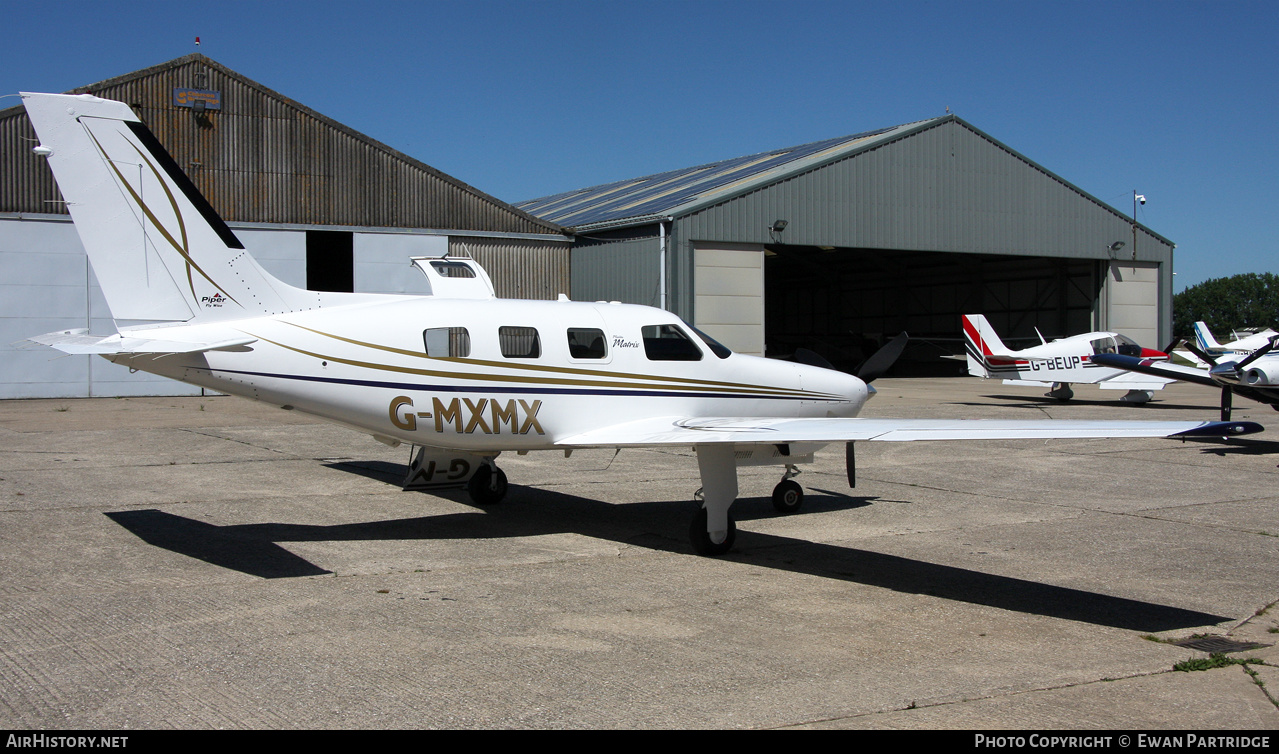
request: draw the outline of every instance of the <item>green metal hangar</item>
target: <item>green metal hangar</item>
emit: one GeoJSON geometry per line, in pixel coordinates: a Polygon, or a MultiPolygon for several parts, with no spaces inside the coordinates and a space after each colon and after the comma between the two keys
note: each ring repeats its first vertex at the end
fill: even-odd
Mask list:
{"type": "MultiPolygon", "coordinates": [[[[569,251],[572,242],[555,223],[536,218],[310,109],[202,55],[195,54],[76,90],[129,103],[256,259],[274,275],[292,285],[313,289],[418,294],[427,290],[423,275],[411,266],[410,256],[470,255],[486,268],[500,297],[554,299],[559,293],[570,294],[569,251]]],[[[109,335],[115,328],[46,162],[31,151],[37,140],[21,105],[0,111],[0,297],[0,398],[186,394],[198,389],[85,356],[57,358],[49,349],[14,347],[30,336],[73,327],[109,335]]]]}
{"type": "Polygon", "coordinates": [[[961,352],[960,315],[983,312],[1006,339],[1064,336],[1094,330],[1116,330],[1156,348],[1171,335],[1172,243],[956,117],[947,116],[575,191],[517,204],[521,210],[568,228],[577,238],[572,251],[572,289],[577,300],[612,300],[666,307],[739,352],[783,357],[801,346],[817,351],[841,368],[850,369],[887,338],[905,330],[913,340],[897,374],[954,374],[963,367],[938,355],[961,352]]]}

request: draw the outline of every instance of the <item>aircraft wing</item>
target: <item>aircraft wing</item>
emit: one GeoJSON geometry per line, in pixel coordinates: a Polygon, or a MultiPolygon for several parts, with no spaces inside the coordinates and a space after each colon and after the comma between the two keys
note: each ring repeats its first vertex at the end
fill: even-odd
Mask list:
{"type": "Polygon", "coordinates": [[[1092,362],[1108,367],[1175,380],[1185,381],[1203,385],[1220,387],[1220,384],[1213,380],[1206,370],[1171,363],[1167,361],[1154,361],[1138,357],[1115,354],[1097,354],[1092,357],[1092,362]]]}
{"type": "Polygon", "coordinates": [[[555,444],[568,447],[645,447],[669,445],[821,443],[865,441],[981,440],[1015,439],[1150,437],[1223,437],[1262,432],[1261,425],[1251,422],[1007,420],[900,419],[874,418],[702,418],[656,417],[601,428],[561,439],[555,444]]]}
{"type": "Polygon", "coordinates": [[[1149,375],[1133,371],[1125,371],[1108,379],[1097,382],[1099,388],[1106,389],[1149,390],[1159,390],[1175,380],[1170,377],[1149,375]]]}
{"type": "Polygon", "coordinates": [[[74,329],[45,334],[28,338],[33,342],[49,346],[69,354],[91,354],[104,355],[127,354],[167,354],[194,353],[216,350],[227,350],[245,346],[257,340],[251,337],[240,337],[210,342],[178,341],[119,335],[101,336],[87,334],[87,329],[74,329]]]}

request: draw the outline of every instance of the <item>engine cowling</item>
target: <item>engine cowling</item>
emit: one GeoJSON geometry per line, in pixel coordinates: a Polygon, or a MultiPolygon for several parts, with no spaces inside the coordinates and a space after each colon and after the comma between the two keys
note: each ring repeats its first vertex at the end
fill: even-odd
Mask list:
{"type": "Polygon", "coordinates": [[[1274,386],[1279,385],[1279,363],[1269,363],[1267,364],[1256,364],[1249,366],[1244,374],[1244,382],[1251,386],[1274,386]]]}

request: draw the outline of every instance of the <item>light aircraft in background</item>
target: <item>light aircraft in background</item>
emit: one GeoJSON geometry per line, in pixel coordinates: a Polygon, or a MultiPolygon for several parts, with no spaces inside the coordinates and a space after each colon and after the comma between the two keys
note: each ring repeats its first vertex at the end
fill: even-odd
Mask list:
{"type": "Polygon", "coordinates": [[[983,314],[967,314],[962,316],[968,374],[986,379],[1001,378],[1006,385],[1050,386],[1046,396],[1064,401],[1074,398],[1072,383],[1097,384],[1104,389],[1124,389],[1129,391],[1119,400],[1131,403],[1144,403],[1172,379],[1137,374],[1100,365],[1093,358],[1096,354],[1117,353],[1149,359],[1167,359],[1167,353],[1143,348],[1130,338],[1115,332],[1092,332],[1048,341],[1040,334],[1041,345],[1019,350],[1006,347],[983,314]]]}
{"type": "MultiPolygon", "coordinates": [[[[1094,359],[1105,366],[1128,370],[1134,373],[1180,380],[1221,389],[1220,414],[1223,421],[1229,421],[1232,409],[1232,395],[1237,394],[1279,409],[1279,352],[1272,351],[1279,342],[1279,333],[1272,333],[1263,344],[1245,351],[1227,347],[1217,354],[1202,350],[1198,346],[1187,343],[1187,348],[1202,362],[1210,366],[1206,369],[1118,354],[1099,355],[1094,359]]],[[[1255,343],[1251,337],[1233,342],[1230,346],[1247,341],[1255,343]]]]}
{"type": "Polygon", "coordinates": [[[468,258],[416,258],[432,295],[415,296],[307,291],[286,285],[261,268],[155,138],[124,103],[83,95],[23,94],[25,106],[62,192],[119,331],[104,336],[73,329],[31,338],[66,353],[98,354],[117,364],[313,415],[356,429],[392,446],[406,443],[419,449],[408,471],[413,486],[465,486],[475,503],[498,503],[508,490],[506,478],[495,462],[500,453],[604,447],[692,447],[696,453],[704,496],[689,530],[698,553],[720,555],[733,546],[735,527],[729,510],[738,493],[737,466],[771,463],[786,468],[773,500],[783,513],[799,508],[803,491],[790,477],[824,445],[845,442],[850,485],[854,480],[852,442],[1026,438],[1129,437],[1220,437],[1261,431],[1255,423],[856,419],[875,389],[867,385],[896,357],[892,351],[872,358],[859,377],[816,365],[736,355],[667,311],[632,304],[497,300],[485,270],[468,258]]]}
{"type": "Polygon", "coordinates": [[[1277,333],[1272,329],[1268,328],[1240,337],[1235,333],[1236,339],[1224,344],[1219,344],[1204,321],[1196,321],[1193,326],[1197,349],[1189,349],[1190,360],[1203,367],[1207,367],[1216,362],[1241,359],[1261,348],[1266,347],[1277,333]],[[1200,357],[1200,353],[1208,354],[1213,360],[1207,361],[1200,357]]]}

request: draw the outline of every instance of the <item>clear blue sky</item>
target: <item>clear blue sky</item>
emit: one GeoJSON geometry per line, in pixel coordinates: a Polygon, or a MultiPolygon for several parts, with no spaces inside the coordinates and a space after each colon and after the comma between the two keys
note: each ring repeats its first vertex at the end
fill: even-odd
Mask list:
{"type": "Polygon", "coordinates": [[[58,2],[6,2],[4,44],[0,46],[0,93],[66,90],[164,62],[197,50],[238,72],[503,200],[515,202],[557,192],[937,116],[947,109],[1103,201],[1129,214],[1133,189],[1149,197],[1138,219],[1176,243],[1177,290],[1212,277],[1279,270],[1279,2],[1118,1],[760,2],[483,1],[459,2],[58,2]]]}

